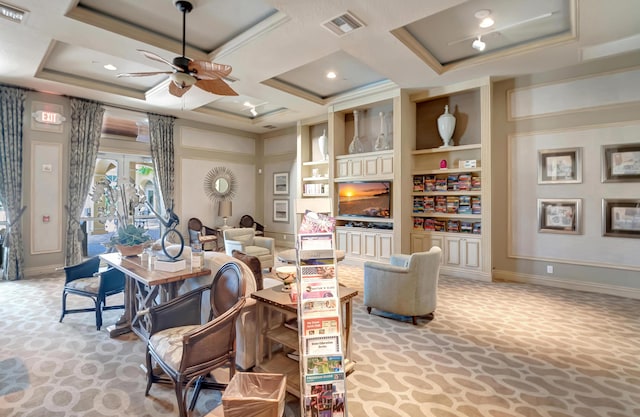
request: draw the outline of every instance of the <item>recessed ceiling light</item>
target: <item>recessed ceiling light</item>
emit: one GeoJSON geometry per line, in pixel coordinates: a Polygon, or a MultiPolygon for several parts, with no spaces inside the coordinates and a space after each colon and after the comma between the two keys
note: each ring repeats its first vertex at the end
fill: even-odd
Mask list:
{"type": "Polygon", "coordinates": [[[252,107],[250,110],[250,112],[252,115],[252,116],[256,117],[258,114],[255,108],[256,107],[252,107]]]}
{"type": "Polygon", "coordinates": [[[118,68],[111,64],[105,64],[107,65],[102,66],[106,69],[110,71],[116,71],[117,69],[118,68]]]}
{"type": "Polygon", "coordinates": [[[494,25],[495,22],[494,21],[491,17],[486,17],[480,22],[479,27],[482,28],[488,28],[494,25]]]}
{"type": "Polygon", "coordinates": [[[244,106],[248,107],[252,107],[252,104],[248,101],[246,101],[242,104],[244,104],[244,106]]]}
{"type": "Polygon", "coordinates": [[[331,71],[329,71],[328,73],[327,71],[326,78],[331,79],[335,79],[337,75],[336,74],[335,72],[331,71]]]}

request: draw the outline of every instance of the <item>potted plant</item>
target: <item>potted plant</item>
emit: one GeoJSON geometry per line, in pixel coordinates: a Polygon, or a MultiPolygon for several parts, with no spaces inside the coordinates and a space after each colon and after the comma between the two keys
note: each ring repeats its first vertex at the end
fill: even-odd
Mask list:
{"type": "Polygon", "coordinates": [[[143,252],[145,247],[150,244],[151,238],[146,229],[135,225],[135,211],[138,206],[144,205],[146,198],[143,192],[131,182],[127,183],[113,183],[107,177],[96,183],[91,197],[93,201],[99,204],[98,214],[101,219],[115,221],[117,225],[116,232],[105,246],[114,248],[124,256],[135,256],[143,252]]]}

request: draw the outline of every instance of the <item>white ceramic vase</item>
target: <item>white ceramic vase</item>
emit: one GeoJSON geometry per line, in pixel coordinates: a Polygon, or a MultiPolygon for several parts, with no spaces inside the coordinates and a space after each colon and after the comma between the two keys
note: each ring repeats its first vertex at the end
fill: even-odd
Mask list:
{"type": "Polygon", "coordinates": [[[326,135],[326,129],[324,129],[322,134],[318,139],[318,145],[320,152],[323,157],[324,160],[328,160],[328,139],[326,135]]]}
{"type": "Polygon", "coordinates": [[[359,112],[356,110],[354,110],[354,135],[353,139],[350,144],[348,150],[349,154],[361,153],[364,152],[364,146],[359,136],[359,112]]]}
{"type": "Polygon", "coordinates": [[[443,145],[440,147],[447,147],[451,146],[451,139],[453,135],[455,128],[456,124],[456,120],[455,116],[449,113],[448,105],[445,105],[445,109],[444,114],[440,115],[437,121],[439,133],[443,141],[443,145]]]}

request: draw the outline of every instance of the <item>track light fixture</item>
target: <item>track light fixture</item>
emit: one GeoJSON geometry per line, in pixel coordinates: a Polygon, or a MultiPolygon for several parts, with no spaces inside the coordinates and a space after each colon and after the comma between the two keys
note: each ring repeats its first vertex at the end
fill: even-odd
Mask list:
{"type": "Polygon", "coordinates": [[[486,46],[486,43],[481,40],[481,36],[479,35],[477,39],[475,39],[472,43],[472,48],[476,50],[481,52],[485,50],[486,46]]]}

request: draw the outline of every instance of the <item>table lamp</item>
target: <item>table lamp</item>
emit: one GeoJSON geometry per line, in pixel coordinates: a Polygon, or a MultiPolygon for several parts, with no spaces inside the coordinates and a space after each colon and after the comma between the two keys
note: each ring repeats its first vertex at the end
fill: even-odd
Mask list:
{"type": "Polygon", "coordinates": [[[227,224],[227,218],[231,216],[232,214],[232,202],[229,200],[224,200],[219,202],[218,216],[223,218],[224,223],[222,227],[223,229],[230,228],[227,224]]]}

